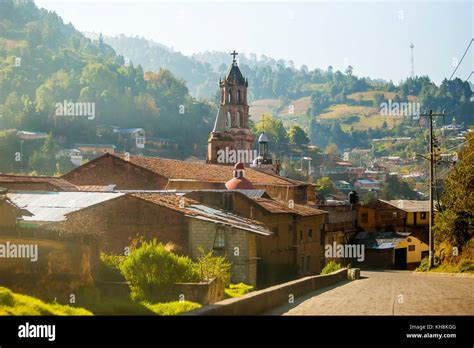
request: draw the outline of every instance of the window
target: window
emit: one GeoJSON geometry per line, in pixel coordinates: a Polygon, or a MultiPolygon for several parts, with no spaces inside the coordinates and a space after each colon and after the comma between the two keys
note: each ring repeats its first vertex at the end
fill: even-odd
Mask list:
{"type": "Polygon", "coordinates": [[[241,126],[241,116],[240,112],[237,112],[236,120],[236,124],[237,128],[240,128],[241,126]]]}
{"type": "Polygon", "coordinates": [[[362,213],[361,215],[361,219],[362,223],[368,223],[368,213],[362,213]]]}
{"type": "Polygon", "coordinates": [[[221,250],[225,248],[225,232],[223,227],[217,227],[216,233],[215,236],[213,249],[216,250],[221,250]]]}
{"type": "Polygon", "coordinates": [[[224,210],[231,211],[233,211],[233,193],[223,193],[222,200],[223,198],[223,206],[224,210]]]}
{"type": "Polygon", "coordinates": [[[300,241],[303,241],[303,232],[304,231],[300,230],[300,241]]]}
{"type": "Polygon", "coordinates": [[[415,251],[415,245],[409,245],[408,247],[408,251],[415,251]]]}
{"type": "Polygon", "coordinates": [[[420,218],[421,220],[425,220],[427,215],[427,213],[425,212],[421,212],[420,214],[420,218]]]}
{"type": "Polygon", "coordinates": [[[278,227],[274,227],[272,228],[273,236],[274,237],[278,237],[278,227]]]}
{"type": "Polygon", "coordinates": [[[398,212],[393,212],[392,215],[392,217],[396,218],[398,214],[396,213],[398,212]]]}
{"type": "Polygon", "coordinates": [[[228,102],[231,103],[232,101],[232,94],[230,90],[229,89],[228,96],[228,102]]]}
{"type": "Polygon", "coordinates": [[[239,104],[241,101],[241,92],[239,89],[237,92],[237,97],[239,104]]]}
{"type": "Polygon", "coordinates": [[[312,229],[309,229],[308,232],[308,238],[311,242],[313,239],[313,233],[312,229]]]}

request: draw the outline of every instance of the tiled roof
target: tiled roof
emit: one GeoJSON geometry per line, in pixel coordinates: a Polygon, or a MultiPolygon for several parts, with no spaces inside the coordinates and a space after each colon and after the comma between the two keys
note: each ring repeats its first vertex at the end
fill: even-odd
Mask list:
{"type": "Polygon", "coordinates": [[[412,200],[379,200],[385,203],[407,212],[429,212],[430,208],[430,202],[428,201],[412,200]]]}
{"type": "Polygon", "coordinates": [[[285,213],[296,214],[302,216],[311,216],[320,215],[328,212],[319,209],[304,205],[294,204],[293,208],[290,208],[287,203],[270,199],[262,198],[254,198],[253,200],[259,205],[263,208],[269,212],[274,213],[285,213]]]}
{"type": "Polygon", "coordinates": [[[177,195],[153,193],[133,193],[131,196],[147,201],[151,203],[184,213],[188,217],[211,221],[215,223],[219,223],[231,226],[254,233],[265,235],[271,235],[272,233],[262,223],[230,213],[207,206],[189,198],[177,195]]]}
{"type": "MultiPolygon", "coordinates": [[[[149,170],[173,181],[187,180],[194,181],[221,183],[225,183],[233,178],[233,166],[228,166],[211,164],[194,162],[186,162],[177,160],[165,159],[156,157],[134,156],[130,156],[129,161],[131,163],[149,170]]],[[[298,185],[295,181],[261,172],[246,167],[245,172],[245,177],[255,185],[272,185],[293,186],[298,185]]],[[[113,156],[124,159],[123,155],[118,155],[106,154],[103,156],[113,156]]]]}
{"type": "Polygon", "coordinates": [[[46,183],[58,188],[64,191],[78,191],[77,187],[66,180],[61,178],[43,176],[45,177],[37,176],[30,176],[8,175],[0,175],[0,186],[2,186],[2,183],[17,183],[21,184],[36,183],[46,183]]]}

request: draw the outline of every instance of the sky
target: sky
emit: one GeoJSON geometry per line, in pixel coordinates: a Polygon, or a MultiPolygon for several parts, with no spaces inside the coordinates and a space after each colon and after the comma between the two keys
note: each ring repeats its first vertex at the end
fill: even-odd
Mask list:
{"type": "MultiPolygon", "coordinates": [[[[355,75],[390,80],[396,83],[410,76],[411,66],[411,54],[410,43],[414,44],[414,69],[416,75],[427,75],[437,83],[450,76],[474,36],[474,0],[412,1],[312,1],[297,2],[262,0],[258,1],[202,1],[114,0],[35,0],[38,6],[58,13],[66,23],[71,22],[77,30],[112,35],[124,34],[143,37],[171,47],[187,55],[205,51],[219,51],[263,54],[276,59],[292,60],[297,68],[304,64],[311,68],[326,68],[330,65],[342,71],[349,65],[353,66],[355,75]]],[[[465,80],[474,69],[474,42],[454,76],[465,80]]],[[[474,73],[469,80],[474,83],[474,73]]]]}

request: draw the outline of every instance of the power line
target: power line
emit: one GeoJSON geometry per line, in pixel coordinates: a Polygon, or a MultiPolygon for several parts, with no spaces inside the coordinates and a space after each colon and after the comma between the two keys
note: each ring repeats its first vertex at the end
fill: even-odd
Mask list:
{"type": "Polygon", "coordinates": [[[455,69],[451,75],[451,76],[448,80],[448,81],[451,80],[458,68],[463,60],[471,45],[474,40],[474,38],[472,38],[462,57],[460,61],[458,63],[455,69]]]}

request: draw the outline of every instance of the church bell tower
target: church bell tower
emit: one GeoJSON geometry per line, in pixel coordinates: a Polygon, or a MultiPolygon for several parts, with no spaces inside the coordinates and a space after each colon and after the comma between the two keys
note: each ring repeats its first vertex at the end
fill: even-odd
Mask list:
{"type": "Polygon", "coordinates": [[[238,66],[236,59],[238,53],[234,52],[230,54],[233,56],[232,64],[225,76],[224,80],[220,80],[219,84],[220,90],[220,98],[219,107],[214,127],[208,138],[208,145],[207,162],[211,163],[232,165],[236,163],[223,163],[218,160],[219,151],[242,150],[252,151],[253,136],[249,126],[249,107],[247,103],[247,96],[248,80],[244,78],[238,66]]]}

